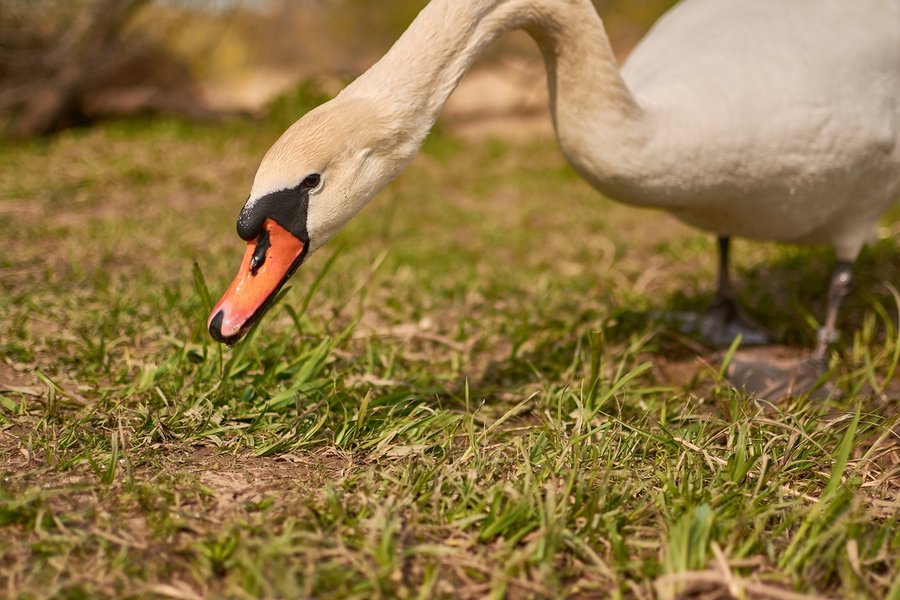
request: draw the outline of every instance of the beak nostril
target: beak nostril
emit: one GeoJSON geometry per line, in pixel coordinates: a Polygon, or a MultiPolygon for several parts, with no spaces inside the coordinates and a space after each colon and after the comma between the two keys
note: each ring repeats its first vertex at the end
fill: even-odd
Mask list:
{"type": "Polygon", "coordinates": [[[257,252],[253,256],[250,263],[250,267],[252,275],[256,275],[260,267],[264,264],[265,260],[265,254],[257,252]]]}
{"type": "Polygon", "coordinates": [[[271,246],[271,239],[267,230],[263,230],[258,240],[250,262],[250,270],[252,275],[256,276],[259,270],[265,262],[267,252],[271,246]]]}

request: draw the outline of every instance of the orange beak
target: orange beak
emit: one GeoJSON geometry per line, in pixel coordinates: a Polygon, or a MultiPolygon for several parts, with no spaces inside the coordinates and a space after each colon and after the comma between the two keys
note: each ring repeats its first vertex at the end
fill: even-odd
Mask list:
{"type": "Polygon", "coordinates": [[[225,293],[212,310],[208,323],[210,334],[216,340],[230,345],[238,341],[265,312],[283,285],[299,265],[304,254],[304,243],[269,217],[263,224],[263,231],[258,238],[249,242],[237,274],[225,293]]]}

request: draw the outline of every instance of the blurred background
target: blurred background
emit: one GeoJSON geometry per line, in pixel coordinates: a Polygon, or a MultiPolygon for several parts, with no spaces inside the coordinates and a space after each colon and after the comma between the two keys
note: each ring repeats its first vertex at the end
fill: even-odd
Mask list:
{"type": "MultiPolygon", "coordinates": [[[[278,97],[302,85],[326,96],[332,95],[384,53],[423,7],[426,0],[3,0],[0,10],[0,135],[9,139],[45,135],[74,126],[86,126],[104,119],[141,115],[176,116],[192,120],[213,120],[242,115],[261,118],[278,97]]],[[[537,49],[524,33],[506,35],[482,58],[449,103],[442,122],[461,134],[506,132],[526,135],[540,129],[549,131],[543,69],[537,49]]],[[[611,0],[594,2],[605,21],[617,53],[622,59],[655,19],[675,2],[671,0],[611,0]]]]}

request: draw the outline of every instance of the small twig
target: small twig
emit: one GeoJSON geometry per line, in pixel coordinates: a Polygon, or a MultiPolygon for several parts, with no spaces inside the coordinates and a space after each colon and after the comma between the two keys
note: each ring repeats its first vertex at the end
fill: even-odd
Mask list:
{"type": "Polygon", "coordinates": [[[717,570],[705,570],[703,571],[691,571],[664,575],[653,581],[659,597],[667,598],[680,595],[674,593],[679,586],[712,585],[726,587],[732,593],[728,583],[732,583],[738,587],[737,592],[732,594],[735,598],[741,598],[749,595],[776,600],[817,600],[824,597],[804,594],[766,584],[756,581],[734,577],[730,580],[717,570]]]}

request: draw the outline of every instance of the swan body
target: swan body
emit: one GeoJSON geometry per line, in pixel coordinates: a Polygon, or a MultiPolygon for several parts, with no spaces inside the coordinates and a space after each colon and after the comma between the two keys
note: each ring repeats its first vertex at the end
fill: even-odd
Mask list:
{"type": "Polygon", "coordinates": [[[651,171],[642,173],[641,195],[633,200],[651,206],[659,204],[687,223],[715,233],[765,240],[833,245],[840,259],[853,261],[863,243],[873,237],[877,218],[900,193],[900,3],[883,0],[694,0],[682,3],[662,18],[636,48],[622,70],[623,78],[647,112],[653,115],[660,132],[650,156],[644,158],[651,171]]]}
{"type": "Polygon", "coordinates": [[[666,210],[685,222],[724,236],[832,245],[841,261],[852,261],[864,243],[873,236],[878,217],[900,194],[900,0],[685,0],[660,19],[619,70],[599,16],[589,0],[432,0],[386,55],[335,98],[307,114],[284,133],[263,158],[237,226],[248,247],[237,277],[210,315],[210,331],[216,339],[231,343],[246,331],[305,257],[324,243],[411,161],[454,88],[480,53],[497,37],[510,29],[523,28],[538,42],[547,67],[551,114],[560,148],[579,173],[604,194],[621,202],[666,210]]]}

